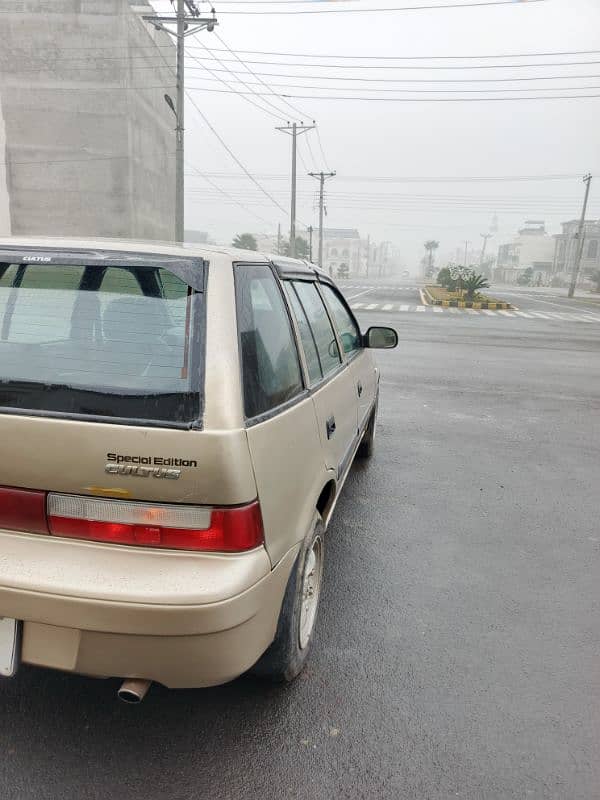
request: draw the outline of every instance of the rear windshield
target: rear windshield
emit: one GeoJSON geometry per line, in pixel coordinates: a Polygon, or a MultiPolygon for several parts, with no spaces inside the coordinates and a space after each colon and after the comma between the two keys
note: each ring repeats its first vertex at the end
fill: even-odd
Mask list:
{"type": "Polygon", "coordinates": [[[183,281],[165,269],[154,267],[18,264],[0,263],[0,410],[26,410],[49,413],[178,424],[192,422],[199,417],[200,346],[203,299],[183,281]]]}

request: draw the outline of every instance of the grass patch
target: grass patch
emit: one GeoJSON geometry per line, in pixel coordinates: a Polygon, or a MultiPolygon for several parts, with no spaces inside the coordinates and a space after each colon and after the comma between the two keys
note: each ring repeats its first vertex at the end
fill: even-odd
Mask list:
{"type": "MultiPolygon", "coordinates": [[[[450,292],[445,288],[438,285],[427,285],[426,288],[429,293],[434,299],[442,301],[450,301],[454,300],[463,301],[467,300],[465,292],[450,292]]],[[[505,302],[476,292],[472,302],[493,303],[500,303],[505,302]]]]}

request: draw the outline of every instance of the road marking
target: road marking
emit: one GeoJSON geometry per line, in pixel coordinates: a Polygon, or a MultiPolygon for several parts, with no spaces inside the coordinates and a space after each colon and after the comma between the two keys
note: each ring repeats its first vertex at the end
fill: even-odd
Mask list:
{"type": "Polygon", "coordinates": [[[496,316],[496,312],[492,310],[486,309],[482,309],[482,313],[486,315],[496,316]]]}
{"type": "Polygon", "coordinates": [[[364,291],[358,293],[358,294],[350,296],[351,297],[346,298],[347,300],[351,300],[363,295],[366,294],[372,290],[369,288],[364,291]]]}
{"type": "Polygon", "coordinates": [[[468,308],[464,309],[465,312],[472,315],[477,315],[480,313],[476,310],[471,308],[468,308]]]}
{"type": "Polygon", "coordinates": [[[416,312],[425,312],[426,310],[427,309],[423,306],[417,306],[415,309],[416,312]]]}
{"type": "Polygon", "coordinates": [[[401,304],[399,308],[400,311],[405,311],[403,312],[409,311],[409,307],[410,308],[408,304],[401,304]]]}
{"type": "Polygon", "coordinates": [[[550,317],[545,313],[533,311],[530,312],[533,316],[545,319],[550,319],[550,317]]]}
{"type": "Polygon", "coordinates": [[[498,310],[498,314],[500,314],[504,316],[513,317],[515,316],[514,313],[504,310],[498,310]]]}
{"type": "Polygon", "coordinates": [[[352,310],[358,309],[364,306],[364,303],[360,303],[354,303],[350,306],[352,310]]]}
{"type": "Polygon", "coordinates": [[[366,306],[365,305],[365,310],[372,310],[378,307],[379,304],[377,303],[373,303],[366,306]]]}
{"type": "Polygon", "coordinates": [[[444,312],[442,308],[438,306],[434,306],[433,308],[433,312],[440,313],[444,312]]]}
{"type": "Polygon", "coordinates": [[[519,316],[532,319],[532,314],[520,311],[515,311],[515,315],[516,314],[519,316]]]}
{"type": "Polygon", "coordinates": [[[393,304],[387,304],[383,306],[382,310],[384,311],[388,311],[393,309],[393,304]]]}

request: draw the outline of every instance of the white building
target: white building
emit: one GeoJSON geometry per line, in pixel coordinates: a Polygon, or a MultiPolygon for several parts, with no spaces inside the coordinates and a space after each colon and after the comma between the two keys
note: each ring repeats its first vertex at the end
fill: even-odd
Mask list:
{"type": "Polygon", "coordinates": [[[499,246],[498,251],[497,264],[494,270],[494,280],[503,283],[516,283],[520,275],[530,267],[533,271],[534,279],[545,282],[551,277],[554,255],[555,245],[553,237],[546,232],[545,222],[531,220],[525,222],[524,228],[520,229],[517,236],[510,242],[499,246]]]}
{"type": "Polygon", "coordinates": [[[174,92],[175,47],[169,35],[144,22],[142,15],[154,12],[146,0],[55,0],[49,1],[15,0],[3,4],[0,58],[0,233],[133,237],[153,239],[172,239],[174,235],[174,118],[162,95],[174,92]]]}
{"type": "MultiPolygon", "coordinates": [[[[578,241],[577,236],[579,223],[577,219],[562,224],[562,233],[554,236],[555,248],[553,263],[553,274],[569,281],[575,259],[578,241]]],[[[600,221],[585,221],[584,238],[582,254],[580,265],[580,274],[582,278],[590,275],[600,268],[600,221]]]]}

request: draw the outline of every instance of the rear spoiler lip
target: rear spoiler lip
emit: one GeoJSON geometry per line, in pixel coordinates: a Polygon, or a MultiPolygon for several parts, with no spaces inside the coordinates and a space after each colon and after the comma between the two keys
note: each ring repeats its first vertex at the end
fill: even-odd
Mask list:
{"type": "Polygon", "coordinates": [[[148,252],[135,252],[96,248],[92,249],[23,247],[0,246],[0,263],[27,264],[38,264],[43,266],[66,265],[109,267],[146,267],[167,269],[196,291],[204,293],[206,286],[208,261],[198,256],[177,256],[148,252]]]}

